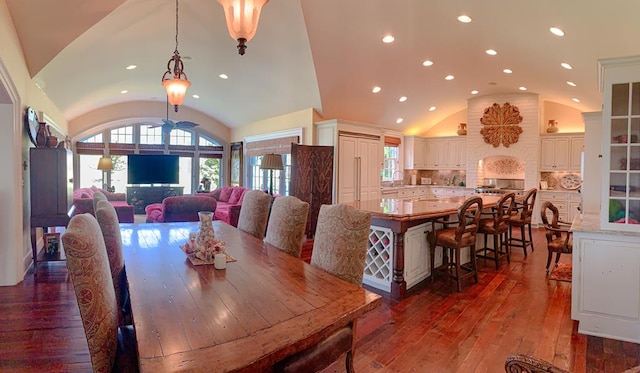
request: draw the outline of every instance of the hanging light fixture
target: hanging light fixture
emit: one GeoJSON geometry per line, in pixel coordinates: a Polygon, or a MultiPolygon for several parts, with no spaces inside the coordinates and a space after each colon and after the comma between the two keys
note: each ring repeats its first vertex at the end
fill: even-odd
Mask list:
{"type": "Polygon", "coordinates": [[[226,22],[230,36],[239,42],[237,47],[240,55],[244,55],[246,47],[245,43],[251,40],[254,36],[257,29],[260,14],[262,7],[270,0],[217,0],[224,8],[226,22]]]}
{"type": "Polygon", "coordinates": [[[175,40],[176,44],[174,54],[167,64],[167,70],[162,77],[162,85],[165,87],[169,103],[174,106],[175,112],[177,112],[179,106],[183,104],[187,89],[191,84],[188,80],[186,75],[183,70],[184,66],[178,51],[178,0],[176,0],[176,33],[175,40]],[[169,79],[167,74],[173,74],[173,78],[169,79]]]}

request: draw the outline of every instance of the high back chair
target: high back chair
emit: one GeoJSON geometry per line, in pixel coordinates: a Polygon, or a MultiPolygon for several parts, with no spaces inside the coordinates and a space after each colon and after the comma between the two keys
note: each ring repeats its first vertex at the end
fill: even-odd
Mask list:
{"type": "Polygon", "coordinates": [[[461,280],[467,277],[473,277],[476,283],[478,282],[476,258],[476,237],[480,218],[483,206],[482,198],[478,196],[471,196],[464,201],[457,211],[457,220],[453,221],[437,219],[432,222],[433,226],[433,232],[428,236],[430,249],[431,275],[432,282],[434,281],[436,272],[440,272],[451,278],[456,280],[458,292],[461,292],[461,280]],[[435,268],[435,250],[439,245],[443,250],[443,262],[441,267],[435,268]],[[461,265],[461,248],[470,247],[470,263],[461,265]],[[442,224],[442,229],[436,229],[436,224],[442,224]]]}
{"type": "Polygon", "coordinates": [[[484,247],[477,250],[476,255],[481,258],[494,260],[496,271],[499,267],[499,259],[505,256],[510,264],[510,251],[508,239],[509,223],[509,219],[515,206],[515,193],[507,193],[502,196],[495,207],[489,212],[483,212],[482,215],[490,215],[490,217],[481,217],[479,221],[478,233],[484,235],[484,247]],[[493,243],[492,247],[488,247],[488,236],[493,236],[493,243]]]}
{"type": "Polygon", "coordinates": [[[115,371],[120,372],[137,372],[137,358],[134,333],[132,327],[118,328],[117,303],[109,263],[103,237],[97,220],[91,214],[83,214],[75,216],[71,219],[65,232],[61,237],[66,254],[66,263],[74,288],[88,344],[93,371],[103,373],[115,371]]]}
{"type": "Polygon", "coordinates": [[[267,227],[267,231],[265,241],[273,245],[295,257],[300,258],[302,247],[302,242],[306,226],[309,209],[309,203],[303,201],[293,196],[277,197],[273,203],[267,227]]]}
{"type": "Polygon", "coordinates": [[[532,216],[538,189],[532,188],[527,191],[522,202],[516,203],[517,212],[512,215],[509,219],[509,245],[512,247],[519,247],[523,248],[525,258],[527,255],[527,247],[530,246],[532,252],[534,249],[532,231],[532,216]],[[520,232],[520,237],[513,237],[513,227],[519,228],[520,232]],[[525,227],[528,232],[528,239],[525,234],[525,227]]]}
{"type": "Polygon", "coordinates": [[[98,207],[97,205],[99,201],[106,201],[108,200],[105,194],[97,190],[93,192],[92,199],[93,209],[94,213],[96,211],[98,207]]]}
{"type": "Polygon", "coordinates": [[[551,202],[545,201],[542,206],[541,211],[541,217],[545,230],[545,235],[547,242],[548,255],[546,267],[547,275],[549,272],[549,268],[553,253],[556,253],[555,267],[557,266],[562,253],[571,254],[572,252],[572,232],[570,231],[571,223],[563,221],[559,219],[559,211],[551,202]],[[549,216],[546,212],[550,212],[551,216],[551,220],[549,220],[549,216]]]}
{"type": "Polygon", "coordinates": [[[123,253],[121,233],[117,214],[113,205],[106,200],[99,200],[95,211],[95,215],[101,230],[103,236],[115,292],[116,300],[118,307],[118,317],[120,326],[130,323],[129,319],[125,322],[125,318],[130,319],[130,313],[128,299],[129,298],[123,253]]]}
{"type": "Polygon", "coordinates": [[[264,238],[265,232],[267,225],[272,196],[259,190],[252,190],[245,193],[238,221],[238,226],[237,228],[254,236],[260,239],[264,238]]]}
{"type": "Polygon", "coordinates": [[[569,372],[554,365],[547,361],[535,357],[519,354],[507,356],[505,363],[505,372],[508,373],[517,372],[528,373],[569,373],[569,372]]]}

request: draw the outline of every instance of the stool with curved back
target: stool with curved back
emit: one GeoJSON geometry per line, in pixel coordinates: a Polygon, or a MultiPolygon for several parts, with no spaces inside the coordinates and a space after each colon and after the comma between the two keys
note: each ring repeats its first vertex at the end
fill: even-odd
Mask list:
{"type": "Polygon", "coordinates": [[[478,234],[483,234],[484,238],[484,246],[476,251],[476,257],[493,260],[495,263],[496,271],[499,267],[499,260],[506,256],[508,264],[510,261],[510,249],[508,239],[509,224],[509,219],[515,206],[515,193],[509,193],[503,195],[491,212],[483,212],[482,215],[491,215],[491,217],[484,218],[480,218],[478,229],[478,234]],[[488,236],[493,236],[493,243],[492,247],[488,247],[488,236]]]}
{"type": "Polygon", "coordinates": [[[432,283],[434,280],[436,271],[441,272],[456,280],[458,292],[461,292],[461,280],[467,277],[474,277],[475,282],[478,282],[476,259],[475,251],[476,243],[476,236],[482,209],[482,198],[477,196],[473,196],[466,199],[457,211],[457,221],[452,221],[436,219],[432,222],[434,230],[428,236],[430,251],[431,273],[432,283]],[[461,256],[460,250],[465,247],[470,247],[471,261],[469,264],[461,264],[461,256]],[[437,246],[443,247],[443,261],[442,266],[435,268],[435,250],[437,246]],[[443,228],[436,230],[435,223],[442,224],[443,228]],[[448,227],[454,224],[458,224],[453,227],[448,227]]]}
{"type": "Polygon", "coordinates": [[[555,267],[557,266],[562,253],[571,254],[572,252],[572,232],[570,231],[571,223],[563,221],[559,219],[559,211],[551,202],[545,201],[542,206],[541,211],[541,217],[545,230],[545,234],[547,242],[548,254],[546,269],[547,275],[549,272],[549,268],[552,258],[553,253],[556,253],[555,267]],[[551,213],[551,221],[549,221],[549,215],[546,214],[548,209],[551,213]]]}
{"type": "Polygon", "coordinates": [[[518,211],[509,218],[509,247],[519,247],[523,248],[525,258],[527,255],[527,247],[531,245],[531,251],[534,251],[532,231],[532,217],[537,191],[536,187],[527,191],[522,202],[516,202],[516,209],[518,211]],[[519,228],[520,232],[520,238],[514,238],[513,233],[513,227],[519,228]],[[528,239],[526,236],[526,231],[528,231],[528,239]]]}

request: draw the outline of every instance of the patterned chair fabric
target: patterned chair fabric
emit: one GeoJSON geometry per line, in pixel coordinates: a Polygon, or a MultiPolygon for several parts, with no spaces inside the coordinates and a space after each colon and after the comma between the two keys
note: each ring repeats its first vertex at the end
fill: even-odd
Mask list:
{"type": "Polygon", "coordinates": [[[321,205],[319,213],[311,260],[311,265],[326,271],[344,280],[360,286],[362,281],[371,222],[371,214],[343,204],[321,205]]]}
{"type": "Polygon", "coordinates": [[[245,193],[238,222],[238,229],[248,233],[260,239],[264,238],[265,232],[267,225],[270,207],[271,207],[271,197],[270,195],[259,190],[252,190],[245,193]]]}
{"type": "Polygon", "coordinates": [[[116,298],[104,240],[98,223],[94,217],[89,214],[83,214],[75,216],[71,219],[65,232],[62,236],[62,240],[66,254],[66,264],[72,280],[88,344],[92,365],[94,372],[111,372],[115,361],[118,339],[118,319],[116,298]]]}
{"type": "Polygon", "coordinates": [[[569,372],[541,359],[530,356],[517,354],[517,355],[508,356],[505,362],[505,372],[509,373],[513,372],[530,373],[569,373],[569,372]]]}
{"type": "Polygon", "coordinates": [[[123,311],[125,307],[125,301],[128,297],[127,283],[124,260],[120,228],[116,211],[114,207],[107,200],[103,200],[97,202],[96,217],[103,235],[104,241],[106,248],[118,309],[118,313],[119,325],[125,325],[123,311]]]}
{"type": "Polygon", "coordinates": [[[309,211],[309,204],[293,196],[277,197],[273,203],[268,223],[265,241],[277,247],[295,257],[300,258],[302,246],[302,242],[309,211]]]}
{"type": "Polygon", "coordinates": [[[108,200],[106,196],[106,195],[99,191],[95,191],[92,196],[92,200],[94,212],[96,211],[98,207],[97,206],[99,201],[106,201],[108,200]]]}

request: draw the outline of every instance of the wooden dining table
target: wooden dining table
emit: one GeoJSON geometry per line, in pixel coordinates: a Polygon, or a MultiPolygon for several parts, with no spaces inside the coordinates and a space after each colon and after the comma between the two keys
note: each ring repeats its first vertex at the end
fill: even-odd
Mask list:
{"type": "Polygon", "coordinates": [[[223,222],[213,221],[216,238],[226,243],[226,251],[235,261],[227,263],[226,269],[215,269],[213,265],[193,265],[179,246],[187,241],[191,232],[198,232],[199,222],[136,224],[121,224],[125,264],[129,287],[131,308],[137,343],[140,371],[154,373],[176,371],[202,372],[269,371],[277,362],[317,344],[337,330],[350,324],[354,325],[359,317],[381,304],[381,296],[344,281],[223,222]]]}

